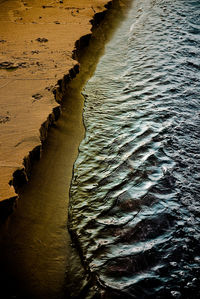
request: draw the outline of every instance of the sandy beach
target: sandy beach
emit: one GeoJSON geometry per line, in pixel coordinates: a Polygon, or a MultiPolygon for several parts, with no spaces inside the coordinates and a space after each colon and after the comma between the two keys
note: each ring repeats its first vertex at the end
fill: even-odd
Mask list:
{"type": "MultiPolygon", "coordinates": [[[[78,71],[77,61],[72,58],[72,54],[75,47],[75,42],[83,36],[91,33],[91,25],[90,21],[96,13],[106,10],[104,6],[108,1],[104,0],[99,0],[95,1],[89,0],[73,1],[75,0],[57,1],[36,1],[32,0],[28,1],[19,0],[13,1],[0,1],[0,201],[4,201],[10,199],[15,198],[18,187],[29,178],[32,160],[40,158],[41,144],[46,138],[48,128],[59,114],[59,102],[62,101],[62,94],[55,96],[58,80],[62,80],[64,75],[68,75],[71,69],[78,71]]],[[[73,70],[70,74],[74,76],[73,70]]]]}
{"type": "Polygon", "coordinates": [[[199,100],[200,90],[199,62],[200,52],[200,1],[126,0],[0,0],[0,299],[51,299],[182,298],[192,299],[200,297],[200,260],[199,183],[200,163],[199,146],[200,104],[199,100]]]}
{"type": "Polygon", "coordinates": [[[79,145],[85,134],[82,115],[84,103],[84,99],[81,93],[84,85],[94,72],[99,58],[103,54],[105,44],[109,39],[119,23],[122,14],[120,2],[124,8],[123,2],[114,1],[113,9],[104,8],[107,1],[58,1],[54,3],[49,1],[27,1],[27,4],[17,1],[0,1],[1,55],[1,62],[0,115],[2,115],[0,124],[1,144],[0,190],[1,194],[0,211],[3,222],[0,226],[0,274],[1,298],[47,298],[52,299],[76,297],[83,291],[89,282],[81,263],[79,254],[73,244],[67,228],[69,192],[74,162],[77,158],[79,145]],[[12,211],[14,202],[18,204],[14,212],[6,220],[7,214],[12,211]],[[15,184],[16,192],[13,187],[9,185],[10,180],[15,184]],[[13,19],[13,11],[19,16],[13,19]],[[17,190],[21,183],[23,187],[17,190]],[[22,184],[28,180],[28,184],[22,184]],[[90,41],[91,29],[92,36],[90,41]],[[100,13],[104,11],[109,13],[100,13]]]}

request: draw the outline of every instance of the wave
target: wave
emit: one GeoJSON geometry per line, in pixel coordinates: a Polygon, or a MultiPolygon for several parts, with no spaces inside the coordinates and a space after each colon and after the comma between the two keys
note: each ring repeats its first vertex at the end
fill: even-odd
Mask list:
{"type": "Polygon", "coordinates": [[[200,106],[199,102],[200,90],[199,62],[200,50],[199,18],[200,8],[198,1],[149,0],[144,2],[142,9],[140,1],[135,1],[126,20],[121,26],[108,44],[104,55],[101,59],[93,77],[87,84],[84,91],[85,98],[84,119],[86,135],[79,148],[79,155],[74,166],[74,173],[70,193],[69,228],[78,245],[83,262],[92,279],[93,291],[103,298],[199,298],[199,251],[200,223],[199,181],[200,159],[199,151],[200,123],[200,106]]]}

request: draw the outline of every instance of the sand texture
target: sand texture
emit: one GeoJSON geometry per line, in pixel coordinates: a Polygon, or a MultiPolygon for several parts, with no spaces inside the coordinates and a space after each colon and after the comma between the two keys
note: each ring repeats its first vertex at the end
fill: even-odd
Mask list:
{"type": "Polygon", "coordinates": [[[58,117],[59,111],[59,103],[62,99],[58,92],[55,101],[55,91],[58,80],[63,78],[63,76],[69,74],[70,69],[78,70],[77,61],[72,58],[72,54],[75,46],[75,42],[85,35],[91,33],[91,25],[90,21],[95,14],[104,10],[104,5],[109,1],[103,0],[64,0],[62,1],[14,0],[0,1],[0,201],[2,201],[17,196],[17,188],[20,183],[28,179],[32,156],[39,158],[41,150],[41,143],[46,137],[49,125],[58,117]]]}

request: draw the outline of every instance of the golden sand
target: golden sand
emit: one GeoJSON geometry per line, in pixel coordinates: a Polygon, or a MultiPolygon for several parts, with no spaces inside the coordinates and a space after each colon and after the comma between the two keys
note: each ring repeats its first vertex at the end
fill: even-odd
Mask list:
{"type": "Polygon", "coordinates": [[[74,50],[75,42],[85,35],[91,33],[91,25],[90,20],[93,18],[94,14],[104,10],[104,5],[109,1],[103,0],[76,0],[53,1],[47,0],[43,1],[33,0],[25,1],[16,0],[14,1],[0,1],[0,201],[14,197],[16,193],[13,187],[13,174],[16,170],[20,170],[24,177],[23,179],[27,179],[27,168],[24,172],[24,158],[29,156],[29,152],[41,145],[41,139],[40,130],[41,126],[52,112],[52,109],[59,105],[55,100],[53,90],[57,83],[58,79],[62,79],[64,74],[68,74],[69,70],[74,67],[77,63],[72,57],[72,51],[74,50]]]}

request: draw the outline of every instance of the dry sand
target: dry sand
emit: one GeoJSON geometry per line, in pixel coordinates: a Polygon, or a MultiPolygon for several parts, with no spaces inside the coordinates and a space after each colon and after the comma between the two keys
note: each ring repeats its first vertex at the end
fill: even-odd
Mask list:
{"type": "MultiPolygon", "coordinates": [[[[90,282],[82,267],[79,254],[74,246],[67,230],[69,189],[71,181],[73,164],[77,156],[79,143],[85,135],[82,117],[84,101],[81,91],[87,80],[92,76],[99,58],[103,53],[105,44],[110,38],[123,16],[121,9],[128,0],[124,1],[113,1],[113,7],[104,18],[104,14],[96,15],[95,24],[101,22],[101,26],[95,26],[90,44],[80,51],[80,73],[70,82],[62,104],[62,112],[56,124],[49,130],[47,138],[42,150],[43,154],[39,162],[34,165],[29,183],[20,190],[16,210],[0,227],[0,298],[16,298],[59,299],[79,295],[90,282]],[[7,296],[2,297],[3,291],[7,296]]],[[[56,98],[62,100],[62,90],[69,76],[63,76],[69,73],[73,75],[70,69],[77,65],[77,61],[72,59],[72,53],[74,49],[76,40],[92,31],[90,21],[94,16],[95,12],[101,12],[108,1],[102,0],[91,0],[51,1],[27,0],[27,4],[18,0],[0,1],[0,65],[0,132],[1,136],[0,177],[0,207],[7,207],[10,201],[12,207],[12,200],[3,200],[17,196],[14,190],[8,183],[17,169],[23,169],[23,159],[28,156],[31,151],[41,145],[40,132],[42,127],[42,138],[46,138],[46,132],[44,127],[48,125],[49,114],[59,105],[55,100],[53,92],[59,78],[62,88],[57,88],[56,98]]],[[[25,158],[27,172],[29,166],[25,158]]]]}
{"type": "MultiPolygon", "coordinates": [[[[70,69],[74,67],[77,63],[72,57],[72,53],[74,49],[75,43],[82,36],[91,33],[91,25],[90,21],[96,13],[104,10],[107,0],[72,0],[54,1],[46,0],[42,1],[36,0],[0,0],[0,201],[15,197],[17,195],[13,185],[13,173],[17,170],[24,170],[24,158],[29,156],[29,152],[41,145],[41,138],[40,129],[42,124],[46,122],[53,109],[59,105],[55,100],[53,92],[57,83],[58,79],[62,79],[64,74],[68,74],[70,69]]],[[[28,174],[24,172],[25,176],[28,174]]]]}

